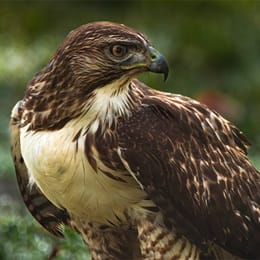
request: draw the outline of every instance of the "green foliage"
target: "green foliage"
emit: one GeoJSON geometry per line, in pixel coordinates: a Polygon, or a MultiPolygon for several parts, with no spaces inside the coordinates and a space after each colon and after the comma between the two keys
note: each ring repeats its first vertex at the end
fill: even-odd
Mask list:
{"type": "Polygon", "coordinates": [[[88,259],[87,249],[78,233],[77,233],[69,228],[64,228],[65,239],[59,239],[46,232],[33,218],[28,212],[22,213],[18,210],[18,206],[14,201],[9,198],[2,198],[0,201],[0,208],[1,212],[0,217],[0,259],[5,260],[17,260],[15,259],[23,260],[46,259],[57,249],[56,259],[61,259],[65,260],[74,259],[88,259]]]}
{"type": "Polygon", "coordinates": [[[89,259],[89,255],[87,253],[87,249],[81,238],[77,232],[67,227],[68,228],[64,228],[64,231],[65,239],[60,240],[59,243],[60,250],[56,258],[61,260],[68,259],[68,260],[73,259],[78,260],[85,259],[89,259]]]}
{"type": "Polygon", "coordinates": [[[32,221],[32,217],[23,215],[18,211],[18,205],[12,200],[8,197],[6,198],[1,196],[0,205],[1,212],[0,217],[0,236],[1,240],[0,247],[0,259],[43,259],[47,256],[49,251],[51,250],[52,240],[51,238],[45,235],[43,229],[34,221],[32,221]]]}

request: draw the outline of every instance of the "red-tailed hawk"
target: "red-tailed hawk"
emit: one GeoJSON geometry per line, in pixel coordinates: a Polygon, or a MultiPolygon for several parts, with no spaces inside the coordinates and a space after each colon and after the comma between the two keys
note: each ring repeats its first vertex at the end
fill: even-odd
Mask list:
{"type": "Polygon", "coordinates": [[[198,259],[202,257],[213,257],[221,259],[225,257],[260,258],[259,173],[247,159],[247,141],[241,131],[218,114],[196,101],[184,96],[156,91],[148,87],[134,77],[142,72],[163,73],[167,79],[168,66],[164,57],[155,49],[144,35],[126,26],[109,22],[94,22],[77,28],[69,34],[48,65],[35,75],[28,85],[24,98],[14,106],[11,121],[11,134],[12,152],[18,181],[24,201],[33,216],[48,230],[56,235],[61,236],[60,225],[72,225],[81,234],[88,246],[93,259],[198,259]]]}

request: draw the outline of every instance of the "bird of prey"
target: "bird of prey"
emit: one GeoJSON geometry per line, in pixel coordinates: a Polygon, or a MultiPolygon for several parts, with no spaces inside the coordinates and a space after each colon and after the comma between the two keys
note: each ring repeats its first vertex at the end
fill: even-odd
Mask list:
{"type": "Polygon", "coordinates": [[[139,74],[145,72],[162,73],[167,78],[168,62],[151,44],[145,35],[124,25],[110,22],[94,22],[82,26],[70,32],[47,66],[34,76],[27,86],[24,98],[14,106],[11,117],[11,146],[18,182],[23,199],[29,210],[42,226],[55,235],[62,236],[61,225],[69,225],[76,229],[82,236],[88,247],[93,259],[198,259],[206,257],[218,259],[229,258],[260,258],[259,191],[259,173],[249,161],[247,157],[248,142],[240,130],[221,116],[195,100],[181,95],[161,92],[150,88],[135,78],[139,74]]]}

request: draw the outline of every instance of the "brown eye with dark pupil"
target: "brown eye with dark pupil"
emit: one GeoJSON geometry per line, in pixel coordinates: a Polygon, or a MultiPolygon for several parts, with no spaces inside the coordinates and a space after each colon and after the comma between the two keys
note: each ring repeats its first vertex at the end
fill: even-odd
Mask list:
{"type": "Polygon", "coordinates": [[[127,50],[128,49],[124,46],[120,45],[114,45],[111,49],[112,54],[116,57],[122,57],[126,54],[127,50]]]}

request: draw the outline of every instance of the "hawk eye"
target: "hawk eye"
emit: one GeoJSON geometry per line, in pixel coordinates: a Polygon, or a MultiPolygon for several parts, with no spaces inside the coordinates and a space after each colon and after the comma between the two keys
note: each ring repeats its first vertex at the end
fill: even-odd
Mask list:
{"type": "Polygon", "coordinates": [[[122,45],[116,44],[117,45],[113,45],[110,50],[112,55],[118,58],[122,57],[126,54],[128,50],[127,47],[122,45]]]}

